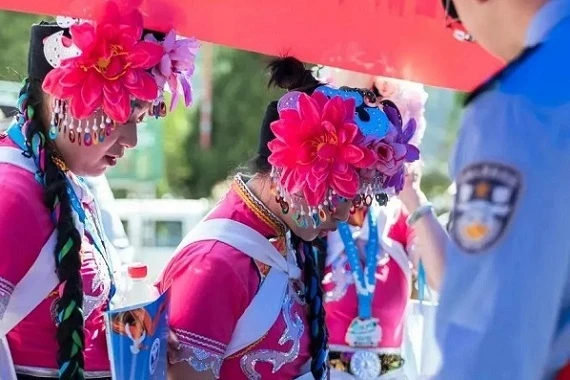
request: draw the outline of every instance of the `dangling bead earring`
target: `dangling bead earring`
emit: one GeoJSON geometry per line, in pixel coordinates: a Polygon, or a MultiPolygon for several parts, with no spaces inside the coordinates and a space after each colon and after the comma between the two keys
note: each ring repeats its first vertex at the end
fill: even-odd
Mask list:
{"type": "Polygon", "coordinates": [[[76,139],[75,132],[71,127],[70,127],[68,135],[68,137],[71,143],[74,143],[76,139]]]}
{"type": "Polygon", "coordinates": [[[94,120],[93,123],[91,130],[92,130],[92,138],[91,138],[93,146],[98,144],[98,137],[97,135],[99,126],[98,128],[99,123],[98,120],[94,120]]]}
{"type": "Polygon", "coordinates": [[[48,136],[51,140],[55,140],[57,138],[58,132],[58,126],[61,122],[61,114],[62,108],[58,100],[55,100],[54,103],[52,111],[52,118],[48,132],[48,136]]]}
{"type": "Polygon", "coordinates": [[[115,126],[113,121],[109,118],[107,117],[105,120],[106,125],[105,128],[105,137],[108,137],[112,132],[115,126]]]}
{"type": "Polygon", "coordinates": [[[82,135],[81,135],[83,130],[82,127],[83,121],[79,121],[79,123],[77,129],[77,137],[78,145],[81,146],[82,144],[82,135]]]}
{"type": "Polygon", "coordinates": [[[106,126],[104,120],[102,119],[98,132],[98,140],[101,144],[104,140],[106,131],[105,133],[106,126]]]}
{"type": "Polygon", "coordinates": [[[319,210],[318,215],[320,219],[322,222],[326,222],[327,219],[327,215],[325,211],[321,205],[319,205],[319,210]]]}
{"type": "Polygon", "coordinates": [[[91,131],[89,127],[89,121],[87,121],[87,124],[84,131],[84,145],[87,147],[92,145],[91,131]]]}
{"type": "Polygon", "coordinates": [[[48,133],[49,137],[51,140],[55,140],[57,138],[58,134],[58,127],[57,127],[52,123],[50,126],[48,133]]]}
{"type": "Polygon", "coordinates": [[[313,226],[316,228],[317,227],[321,224],[321,221],[318,214],[316,213],[312,213],[311,216],[313,222],[313,226]]]}
{"type": "Polygon", "coordinates": [[[307,226],[307,222],[305,219],[305,214],[303,210],[299,211],[296,211],[293,216],[293,219],[298,227],[302,228],[306,228],[307,226]]]}

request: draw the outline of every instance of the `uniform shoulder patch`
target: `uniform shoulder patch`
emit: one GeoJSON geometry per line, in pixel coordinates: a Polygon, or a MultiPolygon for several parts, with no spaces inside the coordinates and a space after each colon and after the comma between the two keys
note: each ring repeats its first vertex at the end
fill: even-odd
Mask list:
{"type": "Polygon", "coordinates": [[[519,171],[512,167],[497,162],[479,162],[468,166],[462,170],[457,179],[455,200],[450,220],[450,231],[452,239],[463,251],[474,254],[485,251],[497,243],[504,234],[510,222],[518,201],[522,184],[522,178],[519,171]]]}

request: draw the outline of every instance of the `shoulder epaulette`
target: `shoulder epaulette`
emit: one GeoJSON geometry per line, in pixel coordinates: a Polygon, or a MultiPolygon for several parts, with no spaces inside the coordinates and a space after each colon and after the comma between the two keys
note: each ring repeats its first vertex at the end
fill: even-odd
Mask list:
{"type": "Polygon", "coordinates": [[[465,100],[464,106],[467,106],[482,94],[494,89],[501,79],[502,79],[522,63],[534,53],[540,45],[535,45],[537,46],[530,47],[524,50],[520,55],[482,84],[469,94],[465,100]]]}

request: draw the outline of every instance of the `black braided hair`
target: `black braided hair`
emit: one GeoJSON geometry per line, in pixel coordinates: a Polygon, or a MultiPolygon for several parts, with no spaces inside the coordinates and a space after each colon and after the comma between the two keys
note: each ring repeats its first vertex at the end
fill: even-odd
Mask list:
{"type": "Polygon", "coordinates": [[[40,171],[39,176],[43,178],[44,188],[44,202],[51,212],[57,233],[57,239],[54,253],[58,278],[63,287],[57,307],[58,318],[57,337],[59,348],[57,355],[57,360],[59,367],[59,378],[67,380],[84,380],[84,343],[83,286],[81,272],[81,259],[80,255],[81,239],[80,233],[75,227],[72,216],[72,208],[67,191],[67,181],[65,172],[55,164],[54,158],[62,160],[53,143],[45,138],[47,127],[41,116],[45,114],[41,81],[27,79],[24,84],[20,93],[19,117],[23,122],[27,122],[26,135],[29,146],[29,154],[40,161],[40,171]]]}
{"type": "Polygon", "coordinates": [[[304,265],[303,272],[306,289],[305,298],[309,308],[308,318],[309,322],[309,331],[311,339],[310,346],[311,358],[311,371],[315,379],[320,380],[328,377],[328,333],[325,322],[325,313],[323,303],[323,292],[321,282],[322,279],[317,266],[317,255],[319,255],[319,248],[312,243],[304,241],[294,235],[292,239],[293,246],[302,252],[304,257],[304,265]]]}

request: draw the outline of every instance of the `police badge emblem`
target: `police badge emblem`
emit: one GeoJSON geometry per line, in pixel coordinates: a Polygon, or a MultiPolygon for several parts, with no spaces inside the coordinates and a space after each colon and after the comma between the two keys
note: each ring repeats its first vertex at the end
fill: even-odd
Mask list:
{"type": "Polygon", "coordinates": [[[453,239],[465,252],[474,253],[485,251],[495,244],[504,233],[510,221],[519,197],[522,181],[520,173],[513,168],[499,163],[486,162],[469,165],[461,172],[457,179],[457,188],[454,207],[452,211],[451,230],[451,235],[453,239]]]}

